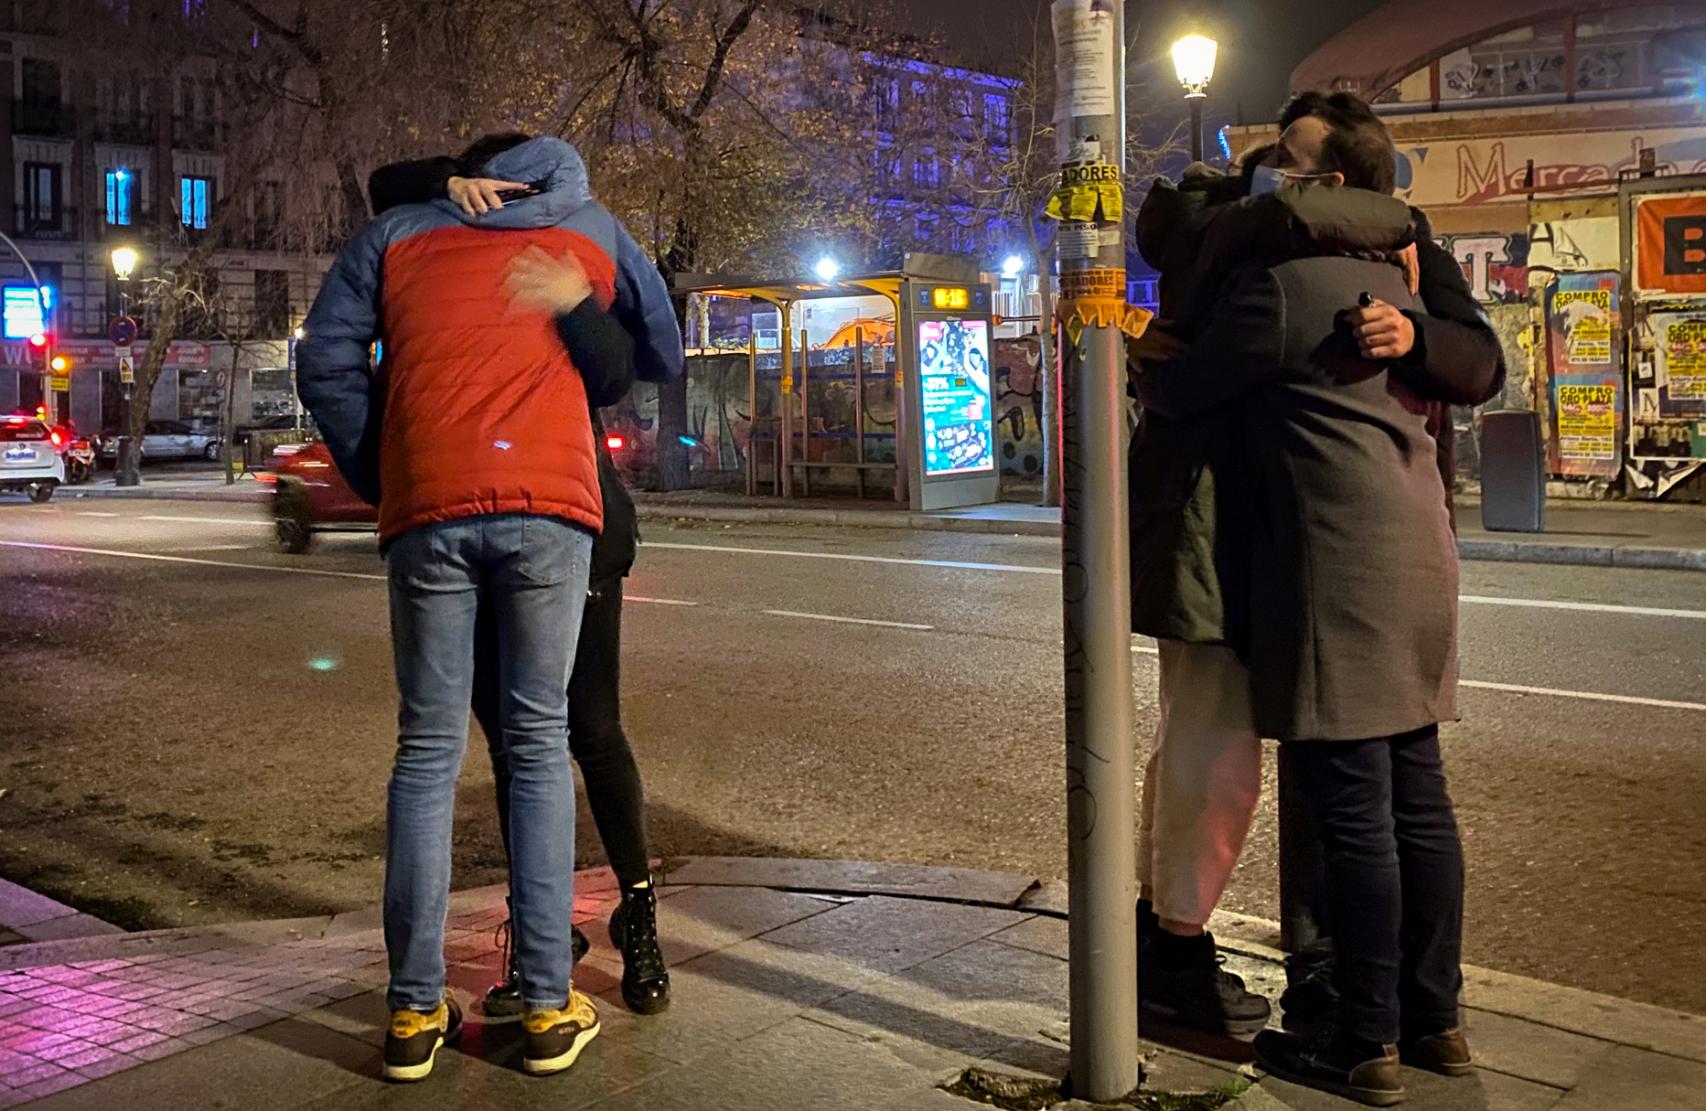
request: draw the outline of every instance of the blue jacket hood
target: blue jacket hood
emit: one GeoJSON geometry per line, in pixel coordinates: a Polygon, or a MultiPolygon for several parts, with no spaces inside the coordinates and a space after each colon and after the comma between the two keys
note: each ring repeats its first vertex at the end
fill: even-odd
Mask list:
{"type": "Polygon", "coordinates": [[[529,140],[499,154],[485,164],[480,173],[489,178],[543,185],[545,191],[540,195],[506,203],[504,207],[481,216],[469,216],[447,198],[433,202],[440,210],[452,213],[463,223],[484,228],[520,229],[552,227],[562,224],[568,217],[591,202],[592,198],[586,165],[575,147],[560,138],[545,136],[529,140]]]}

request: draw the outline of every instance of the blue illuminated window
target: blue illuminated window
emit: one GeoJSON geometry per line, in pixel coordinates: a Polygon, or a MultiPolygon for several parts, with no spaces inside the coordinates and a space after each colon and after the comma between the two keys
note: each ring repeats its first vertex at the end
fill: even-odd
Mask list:
{"type": "MultiPolygon", "coordinates": [[[[29,285],[6,285],[0,293],[0,314],[3,318],[3,336],[8,339],[25,339],[47,330],[42,305],[39,300],[36,287],[29,285]]],[[[51,308],[51,292],[44,287],[42,293],[51,308]]]]}
{"type": "Polygon", "coordinates": [[[213,182],[210,178],[186,176],[180,180],[181,198],[181,221],[184,226],[199,229],[207,229],[212,200],[213,182]]]}
{"type": "Polygon", "coordinates": [[[131,226],[133,219],[135,188],[135,176],[125,169],[121,168],[105,173],[106,223],[115,226],[131,226]]]}

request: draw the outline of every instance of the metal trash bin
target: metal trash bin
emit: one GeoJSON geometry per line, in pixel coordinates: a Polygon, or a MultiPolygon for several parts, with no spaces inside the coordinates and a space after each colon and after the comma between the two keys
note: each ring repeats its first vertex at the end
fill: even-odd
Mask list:
{"type": "Polygon", "coordinates": [[[1539,413],[1532,410],[1504,410],[1483,414],[1480,441],[1482,481],[1482,524],[1487,531],[1540,532],[1545,531],[1545,450],[1539,413]]]}

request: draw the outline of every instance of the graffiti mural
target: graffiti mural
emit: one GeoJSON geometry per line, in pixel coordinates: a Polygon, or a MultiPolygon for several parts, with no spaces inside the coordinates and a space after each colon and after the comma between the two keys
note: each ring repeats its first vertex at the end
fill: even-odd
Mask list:
{"type": "Polygon", "coordinates": [[[1436,242],[1453,256],[1463,268],[1465,276],[1476,299],[1485,304],[1514,304],[1528,300],[1530,238],[1525,234],[1486,233],[1478,234],[1437,237],[1436,242]]]}
{"type": "Polygon", "coordinates": [[[1018,476],[1041,476],[1043,469],[1043,441],[1042,430],[1043,384],[1039,371],[1040,339],[1034,336],[996,340],[994,346],[997,433],[1002,474],[1018,476]]]}

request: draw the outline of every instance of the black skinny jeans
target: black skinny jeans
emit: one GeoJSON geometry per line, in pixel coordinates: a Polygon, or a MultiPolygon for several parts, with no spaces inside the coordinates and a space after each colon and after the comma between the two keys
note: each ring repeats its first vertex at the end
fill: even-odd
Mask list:
{"type": "MultiPolygon", "coordinates": [[[[587,600],[568,690],[569,748],[582,774],[590,807],[607,856],[619,882],[626,886],[648,881],[650,859],[645,830],[643,789],[634,756],[620,720],[620,634],[623,591],[620,579],[595,586],[587,600]]],[[[488,740],[494,773],[500,828],[507,857],[509,850],[509,775],[498,715],[498,666],[496,632],[483,598],[476,617],[475,662],[472,710],[488,740]]]]}
{"type": "Polygon", "coordinates": [[[1341,1029],[1359,1038],[1383,1044],[1439,1033],[1459,1024],[1464,873],[1461,844],[1442,765],[1437,726],[1407,734],[1368,741],[1286,742],[1325,862],[1341,1029]]]}

